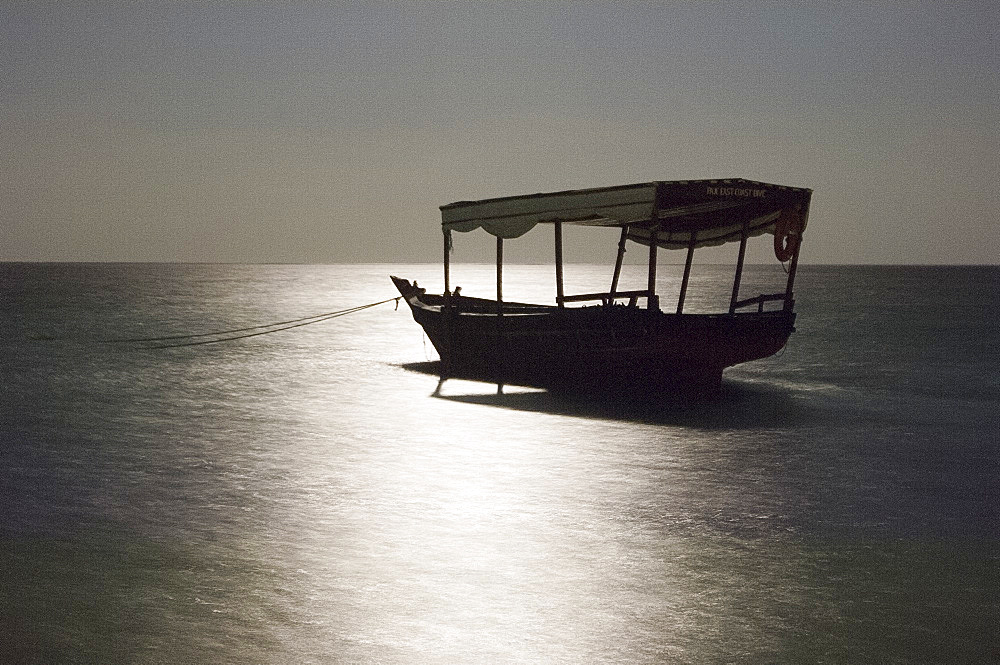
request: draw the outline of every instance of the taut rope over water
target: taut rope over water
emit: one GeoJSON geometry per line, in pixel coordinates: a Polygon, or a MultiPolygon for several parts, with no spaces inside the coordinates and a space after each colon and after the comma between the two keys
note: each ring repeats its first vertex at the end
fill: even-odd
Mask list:
{"type": "Polygon", "coordinates": [[[325,321],[395,301],[397,309],[401,296],[389,299],[336,311],[324,313],[302,318],[243,328],[201,333],[140,338],[106,339],[97,341],[110,344],[124,344],[128,343],[143,344],[138,348],[149,349],[172,348],[219,343],[263,335],[278,332],[325,321]],[[150,342],[158,342],[178,340],[188,340],[206,337],[217,337],[221,335],[230,335],[234,333],[249,333],[213,339],[150,345],[144,344],[150,342]]]}

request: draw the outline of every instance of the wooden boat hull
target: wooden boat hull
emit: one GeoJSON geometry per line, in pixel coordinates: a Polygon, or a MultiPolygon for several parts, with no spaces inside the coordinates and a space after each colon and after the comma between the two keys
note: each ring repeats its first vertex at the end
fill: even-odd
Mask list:
{"type": "Polygon", "coordinates": [[[718,393],[724,368],[776,354],[786,343],[794,325],[795,312],[779,311],[726,314],[671,314],[621,305],[564,308],[506,302],[500,315],[495,301],[462,297],[445,302],[444,297],[426,294],[405,279],[391,278],[408,303],[415,320],[421,325],[442,359],[442,376],[566,391],[645,395],[669,392],[703,396],[718,393]]]}

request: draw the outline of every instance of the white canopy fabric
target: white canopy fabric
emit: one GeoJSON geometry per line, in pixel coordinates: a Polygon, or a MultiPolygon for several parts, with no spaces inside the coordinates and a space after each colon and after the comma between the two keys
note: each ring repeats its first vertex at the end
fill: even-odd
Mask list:
{"type": "Polygon", "coordinates": [[[538,224],[560,222],[585,225],[628,227],[628,239],[647,245],[655,238],[657,245],[669,249],[712,246],[739,240],[745,227],[749,236],[771,233],[791,231],[800,235],[806,224],[811,190],[738,179],[640,183],[621,186],[567,191],[452,203],[441,207],[443,230],[465,232],[480,228],[497,237],[507,239],[522,236],[538,224]]]}
{"type": "Polygon", "coordinates": [[[475,202],[458,202],[441,207],[443,227],[447,230],[465,232],[483,228],[492,235],[503,238],[516,238],[526,233],[538,223],[559,221],[581,224],[616,226],[649,221],[655,205],[656,182],[618,187],[578,190],[491,199],[475,202]]]}

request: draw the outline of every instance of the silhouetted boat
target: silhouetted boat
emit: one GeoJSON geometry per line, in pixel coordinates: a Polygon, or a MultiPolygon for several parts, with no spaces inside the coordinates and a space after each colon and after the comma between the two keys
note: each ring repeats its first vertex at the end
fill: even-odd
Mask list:
{"type": "Polygon", "coordinates": [[[444,238],[444,294],[432,295],[405,279],[391,278],[441,357],[441,376],[567,391],[646,395],[672,392],[706,397],[719,392],[723,368],[775,354],[785,345],[795,322],[793,284],[812,191],[739,179],[657,182],[453,203],[441,207],[444,238]],[[522,236],[540,223],[553,227],[557,302],[553,305],[505,302],[502,294],[503,240],[522,236]],[[617,259],[608,292],[563,295],[562,228],[564,224],[621,228],[617,259]],[[684,314],[683,308],[695,249],[732,242],[740,244],[729,310],[714,314],[684,314]],[[497,237],[497,299],[470,297],[451,292],[449,262],[452,233],[481,229],[497,237]],[[785,291],[739,300],[739,290],[748,239],[766,234],[773,234],[776,259],[789,262],[785,291]],[[676,312],[661,312],[655,290],[658,248],[686,250],[686,259],[676,312]],[[629,241],[649,247],[647,289],[618,291],[624,249],[629,241]],[[597,305],[572,307],[567,304],[589,302],[597,305]]]}

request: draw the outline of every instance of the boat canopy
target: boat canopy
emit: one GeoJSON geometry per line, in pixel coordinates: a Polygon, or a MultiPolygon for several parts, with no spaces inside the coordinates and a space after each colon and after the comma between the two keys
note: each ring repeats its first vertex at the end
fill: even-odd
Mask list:
{"type": "Polygon", "coordinates": [[[465,232],[481,228],[499,238],[509,239],[524,235],[537,224],[560,222],[581,225],[619,227],[628,227],[628,239],[649,246],[654,238],[657,245],[667,249],[713,246],[740,240],[743,235],[756,236],[766,233],[783,235],[789,232],[800,236],[806,225],[811,190],[739,179],[663,181],[611,187],[575,190],[451,203],[441,207],[443,230],[465,232]]]}

